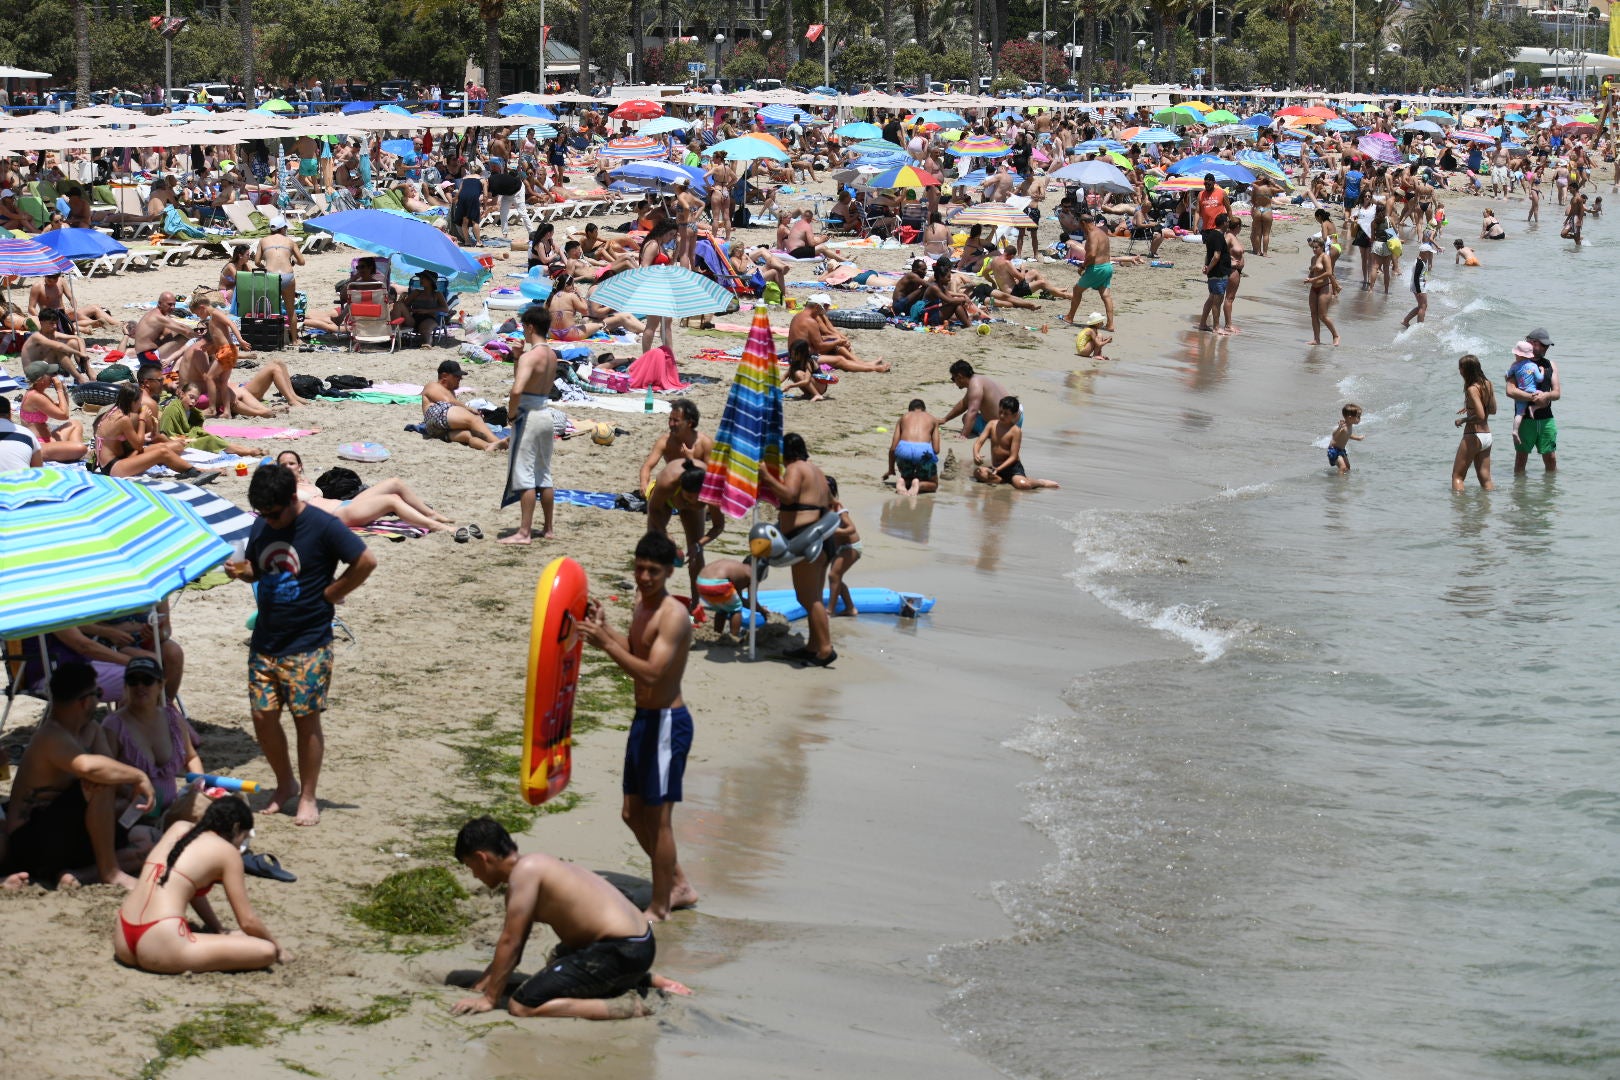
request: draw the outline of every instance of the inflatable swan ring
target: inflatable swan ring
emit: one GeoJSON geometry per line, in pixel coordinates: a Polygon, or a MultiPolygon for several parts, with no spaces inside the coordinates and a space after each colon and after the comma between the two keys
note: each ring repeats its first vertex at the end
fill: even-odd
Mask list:
{"type": "Polygon", "coordinates": [[[749,532],[749,547],[751,555],[764,566],[785,567],[804,561],[814,561],[820,557],[825,541],[829,539],[840,525],[841,515],[832,510],[788,540],[775,523],[757,523],[749,532]]]}

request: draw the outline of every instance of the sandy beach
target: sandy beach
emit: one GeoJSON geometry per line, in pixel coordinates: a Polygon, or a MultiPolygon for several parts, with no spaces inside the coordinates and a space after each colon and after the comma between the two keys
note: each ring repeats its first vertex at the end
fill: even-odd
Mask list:
{"type": "MultiPolygon", "coordinates": [[[[629,618],[629,551],[645,526],[641,515],[558,505],[556,539],[522,551],[496,546],[493,536],[516,525],[516,508],[497,510],[507,458],[420,439],[403,429],[419,408],[322,401],[287,418],[319,433],[264,449],[297,448],[312,476],[331,466],[339,443],[370,437],[393,451],[382,465],[350,464],[367,482],[398,474],[458,523],[478,522],[491,540],[456,546],[446,534],[400,543],[369,537],[381,566],[340,612],[358,640],[338,650],[318,829],[261,818],[255,844],[300,876],[296,885],[249,879],[253,902],[296,958],[266,975],[158,977],[117,967],[110,946],[120,891],[107,887],[0,894],[0,976],[28,993],[7,996],[0,1059],[14,1075],[211,1077],[233,1069],[260,1075],[518,1076],[561,1065],[571,1074],[750,1077],[823,1075],[998,1076],[940,1027],[939,1010],[955,989],[934,963],[940,944],[996,938],[1010,930],[995,883],[1034,872],[1049,852],[1019,790],[1035,767],[1005,744],[1031,712],[1055,708],[1075,671],[1169,654],[1174,644],[1146,627],[1122,627],[1100,602],[1074,591],[1062,626],[1031,625],[1023,613],[1048,608],[1071,537],[1062,524],[1081,506],[1150,507],[1218,491],[1221,471],[1184,444],[1212,414],[1261,416],[1265,402],[1252,388],[1222,393],[1223,374],[1249,350],[1245,338],[1187,334],[1200,294],[1197,245],[1170,245],[1176,269],[1124,268],[1115,281],[1120,324],[1109,362],[1077,361],[1059,300],[995,326],[990,336],[853,331],[858,355],[894,362],[892,375],[845,375],[826,403],[788,402],[785,428],[805,434],[814,460],[838,479],[867,547],[851,581],[936,595],[937,611],[917,622],[876,615],[833,623],[841,659],[832,671],[801,670],[779,659],[801,632],[773,623],[755,662],[702,627],[685,686],[697,728],[676,835],[702,903],[658,930],[660,970],[689,984],[695,996],[660,1004],[655,1019],[619,1024],[450,1018],[447,973],[487,963],[501,906],[444,855],[445,819],[517,781],[471,770],[469,747],[501,741],[517,751],[532,588],[546,561],[562,553],[580,559],[619,625],[629,618]],[[947,436],[957,462],[937,496],[898,499],[881,484],[890,426],[915,395],[940,415],[959,397],[945,371],[959,357],[1001,380],[1026,403],[1030,472],[1060,480],[1063,491],[1026,494],[980,488],[966,478],[971,443],[947,436]],[[386,938],[351,917],[364,889],[394,871],[436,862],[456,869],[473,921],[453,938],[386,938]],[[221,1005],[265,1009],[261,1043],[154,1061],[159,1034],[221,1005]]],[[[618,813],[625,697],[604,656],[589,653],[569,809],[541,816],[520,843],[605,871],[644,875],[647,866],[618,813]]],[[[179,597],[173,623],[188,655],[184,694],[210,771],[267,780],[244,700],[247,589],[227,583],[179,597]]],[[[577,423],[605,419],[629,431],[608,448],[578,437],[559,444],[553,468],[559,487],[625,492],[664,417],[568,408],[577,423]]],[[[1280,220],[1272,258],[1251,260],[1239,310],[1282,307],[1291,326],[1304,319],[1300,225],[1280,220]]],[[[448,349],[276,355],[294,372],[425,383],[448,349]]],[[[217,260],[79,284],[79,295],[133,318],[126,306],[215,281],[217,260]]],[[[720,416],[731,365],[687,359],[700,345],[740,346],[743,335],[677,331],[677,353],[709,432],[720,416]]],[[[300,278],[315,303],[347,271],[352,251],[317,256],[300,278]]],[[[1329,349],[1271,385],[1270,394],[1319,392],[1329,349]]],[[[39,702],[20,698],[2,744],[20,748],[38,720],[39,702]]],[[[474,367],[464,385],[504,401],[510,367],[474,367]]],[[[898,269],[911,253],[861,251],[863,267],[898,269]]],[[[734,522],[711,552],[741,555],[744,529],[734,522]]],[[[229,476],[214,489],[245,506],[247,480],[229,476]]],[[[522,969],[530,971],[549,943],[537,933],[522,969]]],[[[837,294],[839,304],[864,306],[862,293],[837,294]]],[[[1066,287],[1070,267],[1043,268],[1066,287]]]]}

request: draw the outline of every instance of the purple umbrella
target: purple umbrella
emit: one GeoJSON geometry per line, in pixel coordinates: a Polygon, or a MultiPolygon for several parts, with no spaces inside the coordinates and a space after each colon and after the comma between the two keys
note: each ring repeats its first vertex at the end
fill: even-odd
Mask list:
{"type": "Polygon", "coordinates": [[[1388,140],[1370,137],[1360,138],[1357,143],[1357,149],[1372,160],[1389,165],[1399,165],[1403,163],[1404,159],[1394,144],[1388,140]]]}

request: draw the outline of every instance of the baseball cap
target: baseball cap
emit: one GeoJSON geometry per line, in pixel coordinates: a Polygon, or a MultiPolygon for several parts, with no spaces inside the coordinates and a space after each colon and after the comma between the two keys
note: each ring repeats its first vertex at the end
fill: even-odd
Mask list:
{"type": "Polygon", "coordinates": [[[143,656],[138,656],[131,659],[125,668],[124,678],[126,684],[142,679],[157,682],[162,681],[162,671],[156,660],[143,656]]]}
{"type": "Polygon", "coordinates": [[[442,376],[447,374],[461,377],[465,375],[464,369],[456,360],[450,359],[441,362],[438,368],[438,374],[442,376]]]}
{"type": "Polygon", "coordinates": [[[279,213],[270,218],[269,226],[272,231],[278,231],[287,229],[289,224],[287,219],[279,213]]]}
{"type": "Polygon", "coordinates": [[[1534,358],[1535,352],[1530,342],[1526,340],[1516,343],[1513,349],[1513,356],[1520,358],[1534,358]]]}
{"type": "Polygon", "coordinates": [[[61,373],[62,369],[57,365],[44,361],[35,361],[26,365],[24,369],[25,378],[29,383],[48,375],[56,375],[61,373]]]}
{"type": "Polygon", "coordinates": [[[1526,335],[1527,342],[1539,343],[1548,348],[1553,347],[1554,343],[1551,341],[1548,330],[1544,328],[1535,328],[1526,335]]]}

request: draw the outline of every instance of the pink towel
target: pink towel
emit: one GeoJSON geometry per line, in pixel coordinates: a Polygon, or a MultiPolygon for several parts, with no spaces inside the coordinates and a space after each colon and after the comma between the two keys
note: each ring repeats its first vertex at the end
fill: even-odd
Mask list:
{"type": "Polygon", "coordinates": [[[662,345],[645,353],[634,361],[629,368],[630,386],[635,389],[651,388],[657,391],[686,389],[687,385],[681,382],[673,353],[662,345]]]}
{"type": "Polygon", "coordinates": [[[302,429],[268,426],[242,425],[207,422],[204,429],[211,434],[224,438],[259,439],[294,439],[313,434],[313,429],[302,429]]]}

